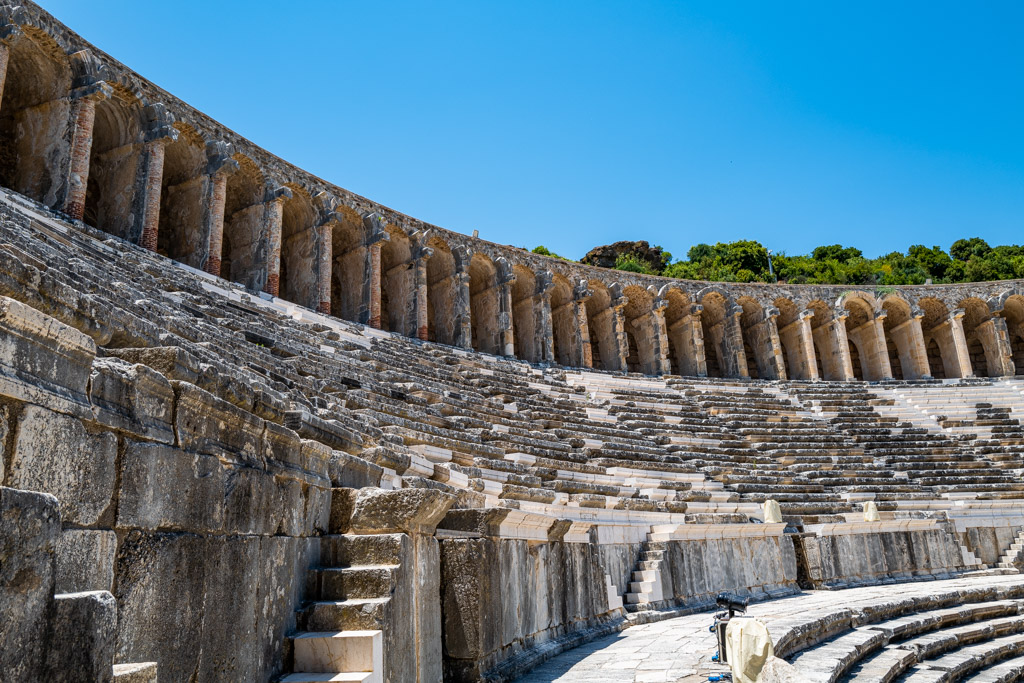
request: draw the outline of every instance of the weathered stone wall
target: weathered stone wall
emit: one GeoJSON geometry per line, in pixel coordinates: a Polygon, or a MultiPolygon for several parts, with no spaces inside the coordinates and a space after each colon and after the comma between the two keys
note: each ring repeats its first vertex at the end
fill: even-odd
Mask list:
{"type": "Polygon", "coordinates": [[[184,381],[171,381],[147,366],[99,356],[91,338],[11,299],[0,302],[0,429],[3,454],[0,476],[3,486],[53,494],[64,525],[54,542],[55,572],[46,579],[49,592],[109,591],[117,600],[116,661],[157,661],[162,680],[266,680],[281,669],[286,633],[292,628],[308,567],[318,559],[318,533],[325,529],[330,507],[329,449],[303,441],[290,429],[268,422],[184,381]]]}
{"type": "Polygon", "coordinates": [[[875,583],[885,580],[912,580],[918,577],[943,577],[964,569],[964,559],[956,535],[944,527],[927,530],[880,533],[863,533],[799,536],[810,582],[816,587],[832,586],[837,587],[875,583]]]}
{"type": "Polygon", "coordinates": [[[544,651],[584,640],[604,625],[620,620],[621,609],[610,611],[601,556],[610,550],[592,544],[559,542],[539,543],[522,540],[490,538],[445,539],[441,543],[441,577],[445,667],[446,681],[505,680],[543,656],[544,651]]]}
{"type": "Polygon", "coordinates": [[[767,593],[778,594],[796,591],[797,567],[795,552],[789,535],[756,538],[712,539],[668,542],[661,570],[663,595],[672,596],[678,605],[699,605],[711,603],[717,593],[724,590],[746,594],[763,595],[767,593]]]}
{"type": "MultiPolygon", "coordinates": [[[[620,595],[628,591],[641,544],[543,543],[493,537],[444,539],[441,544],[442,588],[446,674],[454,680],[504,680],[558,650],[622,626],[620,608],[609,605],[606,579],[610,581],[620,595]]],[[[726,590],[755,595],[779,595],[796,591],[797,569],[793,545],[788,536],[759,538],[708,539],[666,542],[661,571],[662,591],[667,606],[706,607],[718,592],[726,590]]]]}

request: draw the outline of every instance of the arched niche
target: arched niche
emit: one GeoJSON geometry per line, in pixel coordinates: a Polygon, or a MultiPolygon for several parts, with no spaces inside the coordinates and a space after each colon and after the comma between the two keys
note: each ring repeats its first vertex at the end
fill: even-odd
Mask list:
{"type": "Polygon", "coordinates": [[[612,297],[608,288],[603,282],[596,280],[590,280],[588,284],[593,293],[586,303],[591,348],[592,366],[597,369],[610,370],[619,370],[618,347],[613,317],[614,313],[611,307],[612,297]]]}
{"type": "Polygon", "coordinates": [[[223,237],[222,241],[220,274],[222,278],[239,283],[253,290],[261,290],[263,283],[260,278],[261,269],[266,259],[266,244],[261,242],[264,224],[264,199],[266,191],[266,181],[258,165],[251,158],[239,153],[232,157],[239,165],[238,170],[229,176],[226,183],[223,237]]]}
{"type": "Polygon", "coordinates": [[[346,206],[336,209],[340,221],[332,230],[332,262],[331,289],[332,314],[346,320],[366,324],[369,319],[369,290],[370,282],[368,262],[369,255],[367,230],[362,217],[352,208],[346,206]]]}
{"type": "Polygon", "coordinates": [[[539,350],[541,346],[537,339],[539,332],[537,322],[538,316],[536,295],[537,289],[537,279],[535,273],[526,266],[520,264],[513,267],[515,278],[511,285],[514,344],[516,357],[534,363],[541,361],[539,350]]]}
{"type": "Polygon", "coordinates": [[[455,346],[458,342],[459,327],[458,313],[456,309],[459,282],[457,278],[455,258],[447,242],[435,235],[428,240],[428,245],[434,252],[427,262],[428,339],[440,343],[455,346]]]}
{"type": "Polygon", "coordinates": [[[726,315],[729,303],[723,294],[715,289],[704,294],[700,301],[703,308],[701,316],[701,321],[708,377],[726,377],[730,364],[725,357],[728,343],[726,325],[726,315]]]}
{"type": "Polygon", "coordinates": [[[280,294],[281,298],[313,309],[317,308],[319,296],[316,265],[317,259],[316,231],[314,228],[317,222],[318,214],[310,194],[303,186],[288,182],[285,186],[292,191],[292,196],[284,200],[282,211],[281,230],[280,294]]]}
{"type": "Polygon", "coordinates": [[[207,200],[209,178],[205,172],[207,162],[204,140],[190,125],[178,121],[174,126],[179,132],[177,139],[166,144],[161,189],[157,251],[168,257],[196,268],[202,267],[209,236],[204,231],[204,210],[207,200]]]}
{"type": "Polygon", "coordinates": [[[579,322],[575,307],[573,296],[573,287],[567,278],[556,273],[552,279],[551,302],[552,327],[554,358],[557,363],[568,367],[574,365],[581,356],[577,347],[579,335],[578,328],[579,322]]]}
{"type": "Polygon", "coordinates": [[[68,153],[65,147],[69,139],[71,72],[68,58],[51,37],[35,27],[23,26],[21,35],[12,40],[9,49],[9,59],[0,107],[0,184],[49,206],[56,206],[65,190],[66,179],[61,168],[68,153]]]}
{"type": "Polygon", "coordinates": [[[386,228],[390,238],[381,245],[381,324],[384,329],[403,335],[415,337],[417,333],[415,308],[414,310],[416,280],[415,265],[413,261],[413,245],[407,233],[397,225],[389,224],[386,228]]]}
{"type": "Polygon", "coordinates": [[[483,254],[475,253],[471,259],[469,268],[470,284],[469,282],[471,317],[472,345],[475,350],[500,356],[503,352],[501,334],[499,325],[500,311],[499,293],[497,279],[497,270],[492,260],[483,254]]]}
{"type": "Polygon", "coordinates": [[[110,234],[138,243],[143,227],[136,224],[140,169],[142,161],[142,106],[136,98],[121,87],[115,87],[112,96],[97,103],[90,156],[87,188],[83,220],[90,225],[110,234]]]}

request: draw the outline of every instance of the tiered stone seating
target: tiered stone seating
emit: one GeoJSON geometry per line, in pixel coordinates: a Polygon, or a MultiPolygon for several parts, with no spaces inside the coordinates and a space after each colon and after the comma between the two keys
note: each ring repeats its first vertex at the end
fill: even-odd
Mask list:
{"type": "Polygon", "coordinates": [[[826,610],[808,610],[807,614],[770,621],[769,626],[776,641],[776,653],[788,658],[801,674],[814,681],[855,681],[859,683],[886,683],[897,680],[916,681],[955,681],[982,670],[990,671],[977,680],[998,680],[1015,669],[1024,646],[1024,594],[1016,581],[1005,585],[994,578],[989,586],[954,590],[938,589],[930,596],[916,595],[873,603],[855,602],[826,610]],[[998,669],[994,665],[1004,660],[1008,666],[998,669]]]}

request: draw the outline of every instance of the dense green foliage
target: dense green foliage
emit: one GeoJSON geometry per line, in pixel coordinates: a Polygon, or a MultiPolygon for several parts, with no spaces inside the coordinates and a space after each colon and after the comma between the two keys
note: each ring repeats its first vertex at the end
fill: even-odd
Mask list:
{"type": "MultiPolygon", "coordinates": [[[[975,237],[955,241],[947,252],[938,246],[913,245],[905,252],[893,252],[873,259],[865,258],[859,249],[838,244],[817,247],[808,255],[771,254],[775,278],[769,272],[769,256],[766,248],[757,241],[743,240],[729,243],[699,244],[689,249],[686,259],[670,263],[659,274],[647,263],[625,255],[616,261],[616,269],[686,279],[731,282],[785,282],[799,284],[840,284],[877,286],[933,283],[973,282],[1024,278],[1024,245],[991,246],[982,238],[975,237]]],[[[533,252],[554,256],[541,246],[533,252]]]]}
{"type": "MultiPolygon", "coordinates": [[[[956,240],[948,252],[937,246],[912,245],[906,252],[894,252],[872,259],[865,258],[859,249],[836,244],[815,248],[810,255],[789,256],[783,253],[772,255],[775,277],[779,282],[864,285],[924,284],[929,279],[934,283],[982,281],[1024,278],[1024,246],[1014,245],[991,247],[981,238],[956,240]]],[[[768,282],[774,281],[768,270],[768,252],[762,245],[753,240],[711,245],[700,244],[688,251],[688,260],[671,264],[661,274],[672,277],[703,280],[749,282],[755,281],[768,282]]]]}

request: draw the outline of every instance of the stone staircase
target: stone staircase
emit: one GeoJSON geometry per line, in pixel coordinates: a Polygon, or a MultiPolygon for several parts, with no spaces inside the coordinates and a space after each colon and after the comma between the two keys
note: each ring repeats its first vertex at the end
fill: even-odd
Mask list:
{"type": "Polygon", "coordinates": [[[661,567],[664,560],[664,543],[649,541],[642,542],[639,559],[636,567],[632,573],[632,580],[629,585],[629,591],[625,596],[624,607],[629,612],[657,609],[666,602],[662,587],[661,567]]]}
{"type": "Polygon", "coordinates": [[[1009,569],[1018,570],[1017,561],[1024,546],[1024,531],[1020,531],[1005,553],[1000,557],[996,567],[1004,569],[1009,569]]]}

